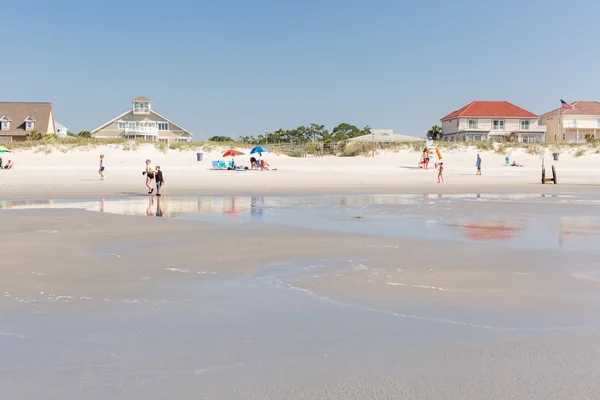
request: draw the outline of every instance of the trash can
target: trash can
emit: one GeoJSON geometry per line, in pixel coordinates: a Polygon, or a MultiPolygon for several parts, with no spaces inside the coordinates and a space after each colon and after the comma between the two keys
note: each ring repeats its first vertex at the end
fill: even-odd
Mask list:
{"type": "Polygon", "coordinates": [[[202,152],[198,152],[197,155],[197,161],[202,161],[203,159],[203,154],[202,152]]]}
{"type": "Polygon", "coordinates": [[[553,159],[554,161],[558,161],[559,159],[559,153],[553,153],[553,159]]]}

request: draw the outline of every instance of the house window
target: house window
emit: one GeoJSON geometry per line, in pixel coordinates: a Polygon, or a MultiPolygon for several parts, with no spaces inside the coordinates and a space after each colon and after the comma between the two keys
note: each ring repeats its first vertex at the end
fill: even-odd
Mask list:
{"type": "Polygon", "coordinates": [[[522,138],[522,142],[525,143],[535,143],[540,142],[540,136],[538,135],[523,135],[522,138]]]}
{"type": "Polygon", "coordinates": [[[468,123],[469,129],[477,129],[477,120],[469,120],[468,123]]]}
{"type": "Polygon", "coordinates": [[[126,127],[126,123],[124,122],[118,122],[117,125],[118,125],[118,129],[125,129],[126,127]]]}
{"type": "Polygon", "coordinates": [[[168,123],[166,122],[159,122],[158,125],[158,130],[161,131],[167,131],[169,130],[168,123]]]}
{"type": "Polygon", "coordinates": [[[493,125],[492,123],[493,129],[494,130],[504,130],[504,120],[493,120],[493,125]]]}
{"type": "Polygon", "coordinates": [[[0,128],[3,130],[8,130],[9,128],[9,121],[7,120],[2,120],[1,123],[0,128]]]}
{"type": "Polygon", "coordinates": [[[597,127],[600,128],[600,118],[598,118],[597,121],[597,127]]]}
{"type": "Polygon", "coordinates": [[[34,123],[31,121],[27,121],[26,124],[26,130],[33,130],[34,127],[34,123]]]}
{"type": "Polygon", "coordinates": [[[466,141],[473,141],[473,135],[466,135],[466,141]]]}
{"type": "Polygon", "coordinates": [[[128,122],[128,128],[131,129],[135,129],[136,125],[136,123],[134,122],[128,122]]]}
{"type": "Polygon", "coordinates": [[[529,130],[530,128],[530,121],[526,120],[522,120],[521,122],[520,120],[520,126],[521,130],[529,130]]]}

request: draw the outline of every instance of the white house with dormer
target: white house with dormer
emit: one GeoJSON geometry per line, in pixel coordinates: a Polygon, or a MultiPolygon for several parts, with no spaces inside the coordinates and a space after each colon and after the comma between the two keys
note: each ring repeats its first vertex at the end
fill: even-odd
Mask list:
{"type": "Polygon", "coordinates": [[[187,142],[191,141],[192,133],[178,124],[153,110],[152,101],[144,96],[140,96],[132,100],[132,104],[131,108],[122,114],[98,127],[91,132],[93,137],[101,139],[115,139],[119,138],[136,139],[141,139],[151,141],[157,141],[165,143],[178,142],[187,142]]]}
{"type": "Polygon", "coordinates": [[[500,142],[509,139],[525,143],[544,142],[547,127],[540,124],[539,117],[535,114],[506,101],[475,101],[449,114],[441,119],[442,124],[443,140],[458,141],[482,141],[489,140],[500,142]]]}

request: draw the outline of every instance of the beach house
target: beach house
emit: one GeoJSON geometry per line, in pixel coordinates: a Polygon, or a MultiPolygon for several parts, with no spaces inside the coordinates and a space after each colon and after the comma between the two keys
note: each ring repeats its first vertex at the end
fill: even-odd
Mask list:
{"type": "Polygon", "coordinates": [[[55,122],[56,128],[56,133],[57,137],[63,137],[67,136],[68,130],[68,128],[63,125],[59,122],[55,122]]]}
{"type": "Polygon", "coordinates": [[[178,142],[190,142],[193,134],[181,126],[163,116],[152,109],[152,101],[144,96],[140,96],[132,100],[132,104],[131,108],[122,114],[98,127],[91,132],[93,137],[101,139],[121,138],[140,139],[151,141],[157,141],[165,143],[178,142]]]}
{"type": "Polygon", "coordinates": [[[539,124],[539,117],[535,114],[506,101],[473,101],[473,102],[447,115],[441,119],[442,124],[443,140],[456,141],[479,141],[492,140],[498,142],[508,140],[527,143],[536,142],[544,142],[547,128],[539,124]]]}
{"type": "Polygon", "coordinates": [[[576,101],[571,103],[572,109],[566,108],[559,108],[544,114],[540,118],[540,123],[547,127],[547,139],[549,142],[568,143],[584,143],[587,138],[600,138],[600,102],[596,101],[576,101]]]}
{"type": "Polygon", "coordinates": [[[56,128],[52,103],[46,102],[0,102],[0,141],[25,141],[28,133],[35,130],[43,134],[56,134],[56,128]]]}

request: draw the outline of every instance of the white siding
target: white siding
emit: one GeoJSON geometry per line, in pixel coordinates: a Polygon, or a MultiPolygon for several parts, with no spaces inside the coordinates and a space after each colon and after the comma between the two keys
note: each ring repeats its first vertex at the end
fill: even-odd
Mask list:
{"type": "Polygon", "coordinates": [[[514,132],[521,131],[520,124],[522,120],[530,120],[529,131],[545,131],[545,127],[540,126],[539,119],[528,118],[524,119],[502,118],[478,118],[473,117],[469,118],[460,118],[459,127],[459,131],[464,131],[475,130],[469,128],[469,120],[477,120],[477,127],[476,131],[488,132],[493,130],[493,120],[504,120],[504,128],[502,131],[514,132]]]}
{"type": "Polygon", "coordinates": [[[600,116],[586,115],[576,115],[562,114],[561,121],[564,128],[589,129],[600,129],[600,116]]]}
{"type": "Polygon", "coordinates": [[[446,121],[442,121],[442,131],[444,135],[447,135],[454,134],[458,132],[458,119],[454,119],[446,121]]]}

